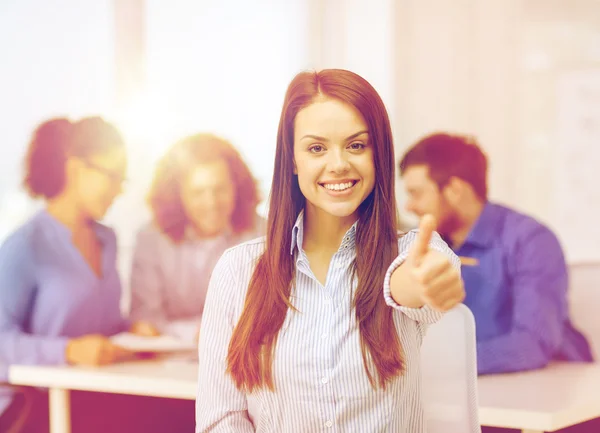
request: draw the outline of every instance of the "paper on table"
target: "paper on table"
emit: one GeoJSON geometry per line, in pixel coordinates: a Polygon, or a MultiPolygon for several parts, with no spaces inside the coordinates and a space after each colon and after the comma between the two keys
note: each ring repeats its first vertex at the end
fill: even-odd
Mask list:
{"type": "Polygon", "coordinates": [[[167,324],[163,330],[165,335],[169,335],[180,340],[192,342],[197,345],[198,339],[198,330],[200,322],[199,318],[195,319],[173,321],[167,324]]]}
{"type": "Polygon", "coordinates": [[[193,342],[180,339],[169,335],[165,335],[154,337],[141,336],[130,333],[121,333],[111,337],[111,341],[115,344],[127,349],[138,352],[162,352],[185,351],[192,351],[197,349],[196,344],[193,342]]]}

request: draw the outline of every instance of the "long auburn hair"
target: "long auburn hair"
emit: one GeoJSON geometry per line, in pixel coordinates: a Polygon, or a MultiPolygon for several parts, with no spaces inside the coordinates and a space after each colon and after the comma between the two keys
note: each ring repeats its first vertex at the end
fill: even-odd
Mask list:
{"type": "Polygon", "coordinates": [[[385,388],[386,384],[403,371],[403,354],[393,317],[393,309],[386,305],[382,292],[385,271],[398,254],[397,215],[394,186],[394,152],[389,118],[382,100],[375,90],[365,79],[350,71],[334,69],[315,72],[300,72],[291,82],[286,93],[278,130],[275,162],[268,216],[265,250],[257,263],[246,294],[244,309],[232,335],[227,356],[228,370],[238,389],[248,392],[261,388],[275,389],[272,372],[273,355],[279,331],[283,324],[288,308],[295,309],[289,300],[295,275],[295,257],[289,253],[292,237],[292,230],[298,215],[305,205],[305,199],[300,190],[297,177],[293,171],[294,122],[298,112],[320,98],[332,98],[353,106],[361,113],[368,127],[369,139],[372,146],[376,179],[374,189],[360,206],[356,238],[356,255],[354,270],[358,283],[353,302],[360,335],[362,357],[366,373],[372,386],[385,388]]]}
{"type": "Polygon", "coordinates": [[[260,200],[257,183],[248,167],[235,147],[227,140],[211,134],[201,133],[186,137],[176,142],[158,162],[147,200],[153,214],[153,220],[163,233],[175,242],[180,242],[184,237],[186,227],[190,224],[190,219],[186,213],[180,195],[181,186],[190,170],[198,165],[220,160],[224,160],[227,164],[236,190],[236,202],[231,221],[233,232],[238,233],[253,228],[256,222],[256,208],[260,200]]]}

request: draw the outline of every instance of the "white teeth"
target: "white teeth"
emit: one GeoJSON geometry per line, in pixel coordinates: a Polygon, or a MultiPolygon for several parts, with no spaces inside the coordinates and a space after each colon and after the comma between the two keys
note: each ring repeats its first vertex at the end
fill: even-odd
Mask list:
{"type": "Polygon", "coordinates": [[[345,190],[353,186],[353,182],[345,182],[347,183],[333,184],[326,184],[322,185],[327,189],[330,190],[341,191],[345,190]]]}

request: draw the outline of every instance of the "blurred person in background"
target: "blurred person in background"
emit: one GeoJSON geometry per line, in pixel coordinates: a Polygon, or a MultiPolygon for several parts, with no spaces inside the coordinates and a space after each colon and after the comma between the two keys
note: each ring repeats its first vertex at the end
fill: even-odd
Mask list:
{"type": "MultiPolygon", "coordinates": [[[[135,354],[112,343],[108,337],[127,330],[142,335],[153,335],[157,332],[148,323],[138,322],[133,324],[122,316],[120,311],[121,285],[116,266],[117,246],[115,234],[112,229],[99,223],[115,199],[121,192],[127,165],[125,146],[117,129],[99,117],[92,117],[73,122],[64,118],[48,120],[35,130],[26,155],[24,185],[31,197],[44,199],[45,206],[8,237],[0,248],[0,382],[7,382],[8,367],[12,364],[55,365],[65,364],[97,366],[133,359],[135,354]]],[[[33,389],[16,394],[6,387],[0,389],[0,431],[4,431],[21,416],[26,399],[34,403],[32,414],[23,431],[29,432],[48,431],[47,394],[33,389]]],[[[73,393],[74,431],[120,431],[117,426],[97,403],[100,394],[73,393]]]]}
{"type": "Polygon", "coordinates": [[[211,273],[217,261],[225,250],[247,240],[264,235],[265,223],[255,212],[260,200],[256,181],[237,150],[226,140],[210,134],[197,134],[183,139],[174,144],[158,163],[148,198],[153,220],[138,232],[131,273],[131,318],[149,320],[162,332],[184,338],[196,339],[211,273]]]}
{"type": "Polygon", "coordinates": [[[461,259],[466,291],[465,303],[475,315],[477,332],[478,374],[504,373],[542,368],[552,360],[592,362],[592,354],[586,338],[571,325],[567,300],[568,272],[561,246],[553,232],[534,218],[488,200],[487,177],[487,158],[478,145],[471,137],[441,133],[436,133],[423,138],[407,151],[399,163],[400,172],[408,197],[405,209],[420,216],[432,213],[439,222],[438,231],[461,259]]]}

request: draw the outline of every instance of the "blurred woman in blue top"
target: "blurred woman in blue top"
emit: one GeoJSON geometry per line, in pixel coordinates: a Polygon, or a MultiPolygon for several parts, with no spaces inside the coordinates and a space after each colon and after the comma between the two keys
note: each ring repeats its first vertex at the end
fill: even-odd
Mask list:
{"type": "MultiPolygon", "coordinates": [[[[130,324],[120,313],[121,286],[116,266],[116,239],[113,230],[99,223],[121,190],[127,164],[123,140],[115,127],[97,116],[73,122],[63,118],[50,120],[41,124],[34,133],[26,156],[24,186],[32,197],[44,199],[47,205],[7,238],[0,249],[0,382],[7,382],[9,364],[60,364],[103,365],[131,358],[132,353],[111,343],[109,336],[126,330],[151,335],[154,329],[144,323],[130,324]]],[[[0,430],[6,427],[14,416],[18,403],[9,390],[0,388],[0,430]]]]}

